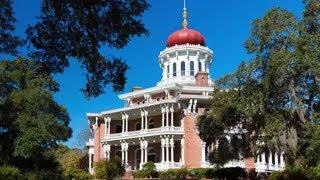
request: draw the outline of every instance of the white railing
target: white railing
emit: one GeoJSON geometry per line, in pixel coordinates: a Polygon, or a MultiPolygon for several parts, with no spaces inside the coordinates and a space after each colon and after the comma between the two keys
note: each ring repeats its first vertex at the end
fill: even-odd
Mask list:
{"type": "Polygon", "coordinates": [[[170,169],[179,169],[183,167],[182,163],[178,162],[167,162],[161,163],[162,162],[158,163],[155,163],[156,169],[158,171],[164,171],[170,169]]]}
{"type": "Polygon", "coordinates": [[[86,146],[94,146],[94,139],[93,138],[89,138],[88,142],[86,142],[86,146]]]}
{"type": "MultiPolygon", "coordinates": [[[[284,170],[284,166],[282,165],[276,165],[272,163],[268,163],[256,162],[255,164],[255,168],[256,172],[265,172],[276,171],[280,171],[284,170]]],[[[245,164],[244,161],[231,161],[227,163],[222,167],[228,168],[229,167],[238,167],[245,168],[245,164]]],[[[206,168],[210,168],[214,166],[208,162],[204,162],[206,163],[202,163],[201,167],[206,168]]]]}
{"type": "Polygon", "coordinates": [[[179,135],[184,133],[182,127],[161,127],[159,128],[145,129],[137,131],[132,131],[121,133],[117,133],[108,135],[105,137],[105,141],[110,141],[126,139],[130,138],[136,138],[149,136],[160,135],[164,135],[168,134],[179,135]]]}

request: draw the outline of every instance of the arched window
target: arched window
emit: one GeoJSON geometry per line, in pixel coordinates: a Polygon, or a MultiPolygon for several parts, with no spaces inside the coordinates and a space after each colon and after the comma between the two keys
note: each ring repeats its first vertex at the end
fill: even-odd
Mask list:
{"type": "Polygon", "coordinates": [[[199,61],[198,65],[199,71],[202,71],[202,63],[199,61]]]}
{"type": "Polygon", "coordinates": [[[139,123],[136,123],[135,127],[136,131],[141,130],[141,122],[137,122],[139,123]]]}
{"type": "Polygon", "coordinates": [[[192,60],[190,63],[190,75],[193,76],[194,76],[194,62],[192,60]]]}
{"type": "Polygon", "coordinates": [[[176,63],[173,63],[173,77],[176,77],[177,73],[176,72],[176,63]]]}
{"type": "Polygon", "coordinates": [[[116,133],[121,133],[122,131],[122,125],[118,124],[117,126],[116,124],[116,133]]]}
{"type": "Polygon", "coordinates": [[[185,62],[183,60],[181,63],[181,76],[185,76],[185,62]]]}
{"type": "Polygon", "coordinates": [[[167,65],[167,78],[169,78],[170,72],[170,67],[171,66],[167,65]]]}
{"type": "Polygon", "coordinates": [[[152,119],[150,119],[148,124],[148,128],[151,129],[155,128],[154,120],[152,119]]]}

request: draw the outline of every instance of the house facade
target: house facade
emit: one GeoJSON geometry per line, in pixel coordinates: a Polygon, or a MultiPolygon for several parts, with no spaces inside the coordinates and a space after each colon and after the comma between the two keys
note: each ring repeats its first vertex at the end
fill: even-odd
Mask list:
{"type": "MultiPolygon", "coordinates": [[[[197,117],[209,111],[211,94],[214,88],[214,83],[210,76],[209,68],[213,60],[213,52],[206,46],[204,36],[199,32],[188,28],[186,7],[184,8],[183,15],[183,25],[182,29],[175,32],[168,37],[165,49],[161,51],[158,58],[162,73],[161,79],[154,87],[143,89],[137,87],[133,88],[131,92],[119,95],[119,98],[125,102],[125,106],[117,109],[109,110],[97,113],[87,113],[88,120],[93,133],[93,138],[88,141],[86,145],[89,149],[89,171],[93,174],[93,164],[101,160],[118,156],[126,167],[127,172],[140,169],[147,161],[153,161],[159,171],[174,168],[204,168],[213,166],[208,162],[208,155],[215,147],[202,141],[199,137],[196,125],[197,117]]],[[[227,163],[225,167],[233,167],[254,168],[259,172],[283,170],[284,166],[283,152],[277,152],[267,151],[260,154],[255,160],[251,159],[243,159],[227,163]]]]}

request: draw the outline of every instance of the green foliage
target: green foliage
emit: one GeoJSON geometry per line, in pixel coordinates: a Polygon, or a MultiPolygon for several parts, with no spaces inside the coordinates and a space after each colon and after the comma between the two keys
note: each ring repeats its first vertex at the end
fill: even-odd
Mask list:
{"type": "Polygon", "coordinates": [[[22,44],[22,40],[18,37],[13,35],[13,33],[15,29],[14,24],[16,20],[14,16],[14,11],[12,6],[13,4],[13,0],[2,0],[0,4],[0,17],[1,21],[0,22],[0,30],[1,28],[0,35],[0,54],[6,53],[11,54],[13,55],[17,53],[17,49],[16,51],[17,46],[21,45],[22,44]]]}
{"type": "Polygon", "coordinates": [[[55,156],[59,163],[59,166],[61,169],[65,178],[74,179],[72,178],[79,179],[88,179],[92,177],[88,172],[88,168],[87,170],[88,165],[87,152],[84,152],[78,149],[70,149],[67,147],[60,145],[54,152],[55,156]],[[82,160],[85,159],[85,161],[82,160]]]}
{"type": "Polygon", "coordinates": [[[151,161],[150,161],[146,163],[142,166],[143,175],[144,173],[145,177],[152,178],[152,177],[156,177],[158,175],[156,171],[156,167],[155,164],[151,161]]]}
{"type": "Polygon", "coordinates": [[[122,164],[120,159],[118,158],[111,158],[113,159],[97,162],[94,166],[96,178],[101,178],[111,180],[118,177],[122,176],[124,174],[125,170],[124,166],[122,164]]]}
{"type": "Polygon", "coordinates": [[[302,180],[315,179],[311,177],[308,177],[308,175],[307,171],[300,167],[295,167],[297,168],[291,168],[284,170],[286,171],[280,172],[272,172],[270,176],[267,178],[270,180],[302,180]]]}
{"type": "Polygon", "coordinates": [[[54,169],[56,172],[58,164],[50,152],[51,149],[56,147],[58,142],[66,141],[71,135],[71,130],[68,125],[70,120],[67,111],[54,100],[53,93],[58,90],[58,85],[51,76],[37,71],[37,66],[33,61],[24,59],[0,62],[0,87],[1,85],[0,95],[1,99],[0,104],[0,135],[1,139],[0,144],[0,157],[6,164],[14,165],[23,171],[31,171],[36,169],[37,171],[54,169]]]}
{"type": "Polygon", "coordinates": [[[0,179],[13,180],[21,178],[21,174],[19,169],[15,167],[6,165],[2,165],[4,166],[0,166],[0,179]]]}
{"type": "Polygon", "coordinates": [[[138,170],[133,173],[133,176],[136,178],[157,178],[159,175],[157,171],[156,172],[156,167],[154,163],[150,161],[148,162],[143,165],[141,170],[138,170]]]}
{"type": "Polygon", "coordinates": [[[114,91],[122,91],[127,80],[125,76],[128,67],[124,61],[119,58],[107,57],[99,51],[103,47],[110,47],[120,49],[124,48],[134,36],[148,35],[148,32],[141,21],[142,16],[149,6],[146,0],[124,1],[113,0],[103,1],[84,1],[80,0],[72,1],[64,1],[42,0],[39,19],[35,24],[28,27],[26,31],[28,40],[35,49],[31,54],[32,58],[40,62],[42,67],[46,72],[53,73],[60,73],[69,66],[69,62],[72,58],[76,58],[80,63],[83,68],[85,68],[87,81],[86,85],[83,89],[87,97],[95,97],[102,94],[106,85],[112,85],[114,91]]]}
{"type": "Polygon", "coordinates": [[[241,178],[246,178],[247,176],[247,174],[245,170],[239,167],[233,167],[231,168],[225,168],[217,169],[217,170],[213,172],[213,177],[218,179],[222,179],[231,180],[241,178]]]}
{"type": "Polygon", "coordinates": [[[134,178],[138,178],[139,179],[140,178],[144,178],[148,176],[144,173],[146,172],[142,170],[137,170],[133,172],[133,174],[134,178]]]}
{"type": "Polygon", "coordinates": [[[219,147],[213,151],[210,157],[211,162],[221,165],[232,159],[238,159],[240,154],[244,157],[252,157],[256,155],[252,152],[258,152],[266,148],[284,150],[287,164],[296,165],[301,164],[308,167],[316,166],[319,162],[319,136],[320,98],[320,2],[315,0],[306,0],[303,18],[299,21],[291,12],[278,8],[270,9],[263,17],[253,21],[250,35],[245,44],[248,54],[251,55],[251,60],[240,64],[237,71],[224,77],[217,81],[215,90],[212,96],[212,105],[210,114],[199,117],[197,125],[201,139],[208,144],[215,144],[219,147]],[[231,131],[234,135],[230,141],[226,141],[225,136],[231,131]]]}

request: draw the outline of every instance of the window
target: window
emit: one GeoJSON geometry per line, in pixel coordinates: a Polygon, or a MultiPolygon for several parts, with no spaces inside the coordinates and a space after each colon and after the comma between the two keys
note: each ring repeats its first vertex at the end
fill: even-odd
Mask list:
{"type": "Polygon", "coordinates": [[[202,64],[199,60],[198,67],[199,65],[199,71],[202,71],[202,64]]]}
{"type": "Polygon", "coordinates": [[[117,126],[116,124],[116,133],[121,133],[122,131],[122,125],[118,124],[117,126]]]}
{"type": "Polygon", "coordinates": [[[152,119],[150,119],[148,124],[148,128],[151,129],[155,128],[154,120],[152,119]]]}
{"type": "Polygon", "coordinates": [[[194,76],[194,62],[192,60],[190,63],[190,75],[193,76],[194,76]]]}
{"type": "Polygon", "coordinates": [[[167,65],[167,78],[169,78],[170,72],[170,67],[171,66],[167,65]]]}
{"type": "Polygon", "coordinates": [[[136,127],[135,127],[137,131],[140,130],[141,130],[141,123],[139,121],[137,124],[136,122],[136,127]]]}
{"type": "Polygon", "coordinates": [[[185,62],[183,60],[181,63],[181,76],[185,76],[185,62]]]}
{"type": "Polygon", "coordinates": [[[176,72],[176,63],[173,63],[173,77],[176,77],[177,73],[176,72]]]}
{"type": "Polygon", "coordinates": [[[153,149],[149,149],[148,154],[148,158],[147,156],[148,160],[149,161],[156,163],[156,154],[154,149],[152,148],[153,149]]]}

